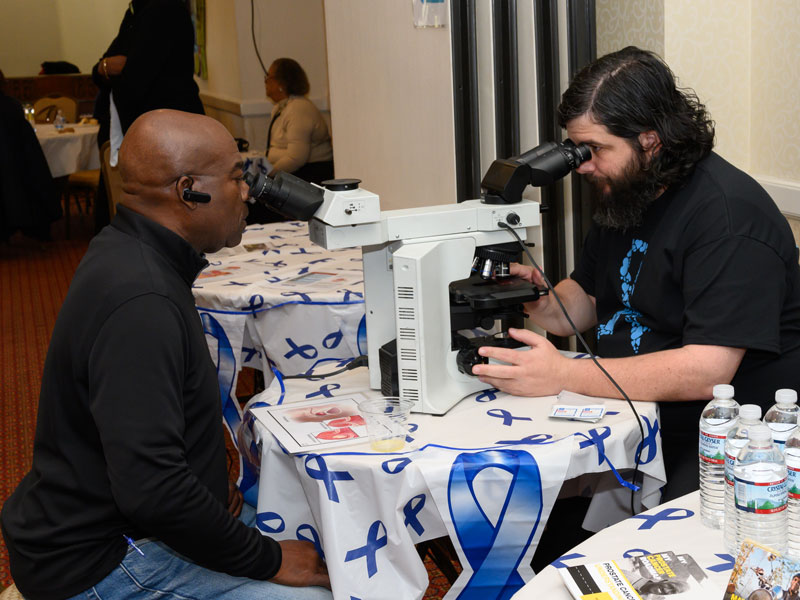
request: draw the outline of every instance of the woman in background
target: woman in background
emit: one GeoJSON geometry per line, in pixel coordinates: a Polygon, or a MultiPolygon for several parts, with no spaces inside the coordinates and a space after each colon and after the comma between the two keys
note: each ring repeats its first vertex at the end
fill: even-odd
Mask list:
{"type": "Polygon", "coordinates": [[[318,184],[327,179],[333,178],[333,156],[330,136],[326,122],[317,108],[306,96],[310,87],[306,73],[297,62],[289,58],[279,58],[272,63],[265,77],[266,95],[274,102],[267,140],[267,158],[272,167],[271,176],[280,171],[288,172],[307,181],[318,184]]]}

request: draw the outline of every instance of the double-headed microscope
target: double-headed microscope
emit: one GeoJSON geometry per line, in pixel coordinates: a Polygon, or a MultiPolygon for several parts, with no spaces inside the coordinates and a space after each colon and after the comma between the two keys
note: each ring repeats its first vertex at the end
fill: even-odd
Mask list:
{"type": "Polygon", "coordinates": [[[328,249],[362,246],[363,259],[370,387],[416,402],[414,412],[444,414],[465,396],[489,387],[472,375],[472,365],[485,360],[476,351],[483,345],[519,346],[507,333],[508,327],[523,325],[523,303],[536,300],[547,291],[509,275],[509,263],[519,261],[521,249],[508,229],[513,229],[524,241],[528,228],[540,225],[539,203],[521,199],[524,187],[549,185],[592,157],[587,146],[548,142],[514,158],[494,161],[482,181],[483,198],[461,203],[381,212],[378,196],[358,187],[359,179],[333,179],[320,187],[283,172],[272,178],[261,175],[246,177],[251,196],[290,218],[308,220],[311,241],[328,249]]]}

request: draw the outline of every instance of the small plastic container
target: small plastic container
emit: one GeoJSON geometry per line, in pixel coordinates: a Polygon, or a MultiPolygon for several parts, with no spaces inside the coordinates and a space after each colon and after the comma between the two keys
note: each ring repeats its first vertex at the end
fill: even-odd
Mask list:
{"type": "Polygon", "coordinates": [[[365,420],[368,434],[370,438],[370,448],[377,452],[396,452],[404,449],[406,436],[408,431],[407,422],[409,413],[414,405],[413,401],[395,397],[376,397],[359,402],[359,411],[365,420]]]}

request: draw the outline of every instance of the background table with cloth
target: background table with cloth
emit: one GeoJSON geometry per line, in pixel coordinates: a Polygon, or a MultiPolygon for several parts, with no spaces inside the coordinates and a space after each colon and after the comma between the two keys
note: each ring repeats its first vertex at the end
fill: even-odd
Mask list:
{"type": "Polygon", "coordinates": [[[58,134],[53,124],[36,124],[36,135],[40,143],[49,167],[52,177],[56,178],[66,176],[81,170],[100,169],[100,162],[99,151],[97,145],[97,136],[99,129],[99,125],[69,124],[67,127],[75,131],[58,134]]]}
{"type": "MultiPolygon", "coordinates": [[[[703,526],[701,522],[699,492],[693,492],[628,519],[598,533],[576,547],[542,571],[513,596],[514,600],[572,600],[557,569],[583,564],[622,559],[639,555],[669,551],[692,556],[708,577],[711,585],[720,592],[712,598],[722,599],[736,559],[724,549],[722,531],[703,526]]],[[[708,600],[708,597],[699,597],[683,594],[678,597],[688,600],[708,600]]]]}
{"type": "MultiPolygon", "coordinates": [[[[413,544],[449,534],[465,569],[446,597],[477,598],[507,598],[531,577],[530,561],[543,529],[564,480],[589,473],[631,469],[640,439],[639,427],[625,402],[606,399],[607,416],[593,424],[547,418],[554,398],[517,398],[490,389],[467,397],[443,416],[411,414],[407,448],[403,452],[382,454],[371,452],[367,443],[334,451],[288,455],[257,418],[264,406],[322,397],[342,397],[356,392],[376,396],[379,392],[368,389],[367,369],[359,369],[327,379],[274,381],[267,390],[250,401],[239,444],[252,461],[261,463],[257,508],[259,529],[277,539],[306,539],[316,543],[326,560],[336,598],[375,600],[382,598],[421,598],[428,585],[428,576],[413,544]]],[[[644,505],[655,506],[664,477],[657,421],[657,406],[653,403],[637,403],[647,433],[642,452],[644,505]]],[[[326,364],[313,369],[315,374],[332,370],[338,365],[326,364]]],[[[624,504],[629,498],[629,490],[621,488],[624,504]]]]}
{"type": "MultiPolygon", "coordinates": [[[[219,377],[224,419],[233,439],[237,439],[242,413],[235,394],[238,374],[243,365],[262,370],[267,385],[272,378],[272,367],[285,374],[304,373],[316,365],[350,359],[366,353],[366,326],[364,313],[362,260],[360,249],[327,250],[310,242],[306,223],[294,221],[248,226],[238,247],[206,256],[210,263],[193,285],[193,293],[219,377]]],[[[255,480],[242,464],[240,486],[248,499],[255,505],[255,498],[247,495],[255,480]]]]}

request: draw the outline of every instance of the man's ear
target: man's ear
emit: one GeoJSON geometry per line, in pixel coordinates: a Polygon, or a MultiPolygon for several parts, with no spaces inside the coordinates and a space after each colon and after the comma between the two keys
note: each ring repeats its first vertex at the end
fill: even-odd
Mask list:
{"type": "Polygon", "coordinates": [[[661,147],[661,142],[658,133],[654,130],[649,130],[640,133],[638,137],[639,144],[649,157],[661,147]]]}
{"type": "Polygon", "coordinates": [[[188,208],[192,209],[196,208],[196,203],[188,201],[185,197],[184,190],[190,190],[194,182],[192,178],[186,175],[181,175],[178,179],[175,187],[178,200],[187,206],[188,208]]]}

